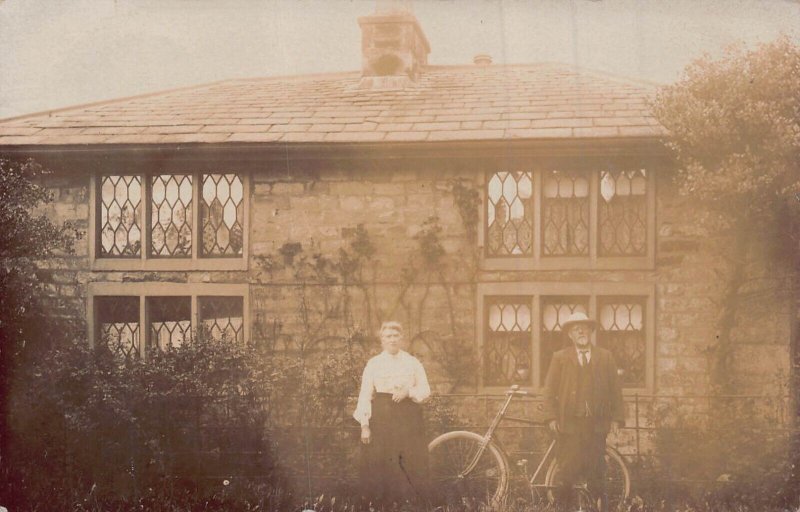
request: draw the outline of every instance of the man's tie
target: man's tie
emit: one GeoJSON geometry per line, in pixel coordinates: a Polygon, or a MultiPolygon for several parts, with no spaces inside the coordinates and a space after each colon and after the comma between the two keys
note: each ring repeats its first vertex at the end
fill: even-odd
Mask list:
{"type": "Polygon", "coordinates": [[[579,350],[581,366],[584,367],[588,365],[588,350],[581,350],[580,352],[579,350]]]}

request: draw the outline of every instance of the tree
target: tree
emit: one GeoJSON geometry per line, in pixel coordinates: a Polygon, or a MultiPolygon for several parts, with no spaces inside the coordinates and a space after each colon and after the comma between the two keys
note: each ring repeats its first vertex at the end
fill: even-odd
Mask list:
{"type": "MultiPolygon", "coordinates": [[[[753,246],[766,247],[772,276],[775,281],[772,291],[787,287],[795,301],[795,312],[800,306],[800,154],[800,48],[785,37],[750,51],[740,46],[730,48],[722,59],[703,58],[688,66],[681,80],[660,90],[653,105],[654,115],[669,132],[667,143],[678,163],[677,182],[682,193],[707,208],[702,222],[723,246],[717,254],[727,262],[720,274],[723,287],[716,327],[716,341],[710,349],[713,382],[720,393],[731,393],[732,334],[736,326],[736,315],[741,308],[741,293],[748,280],[749,252],[753,246]]],[[[796,413],[800,402],[800,377],[797,370],[800,359],[798,340],[793,339],[792,386],[796,413]]]]}
{"type": "Polygon", "coordinates": [[[708,208],[703,223],[722,238],[730,249],[720,254],[728,260],[727,284],[724,291],[720,316],[717,323],[718,340],[713,348],[713,376],[722,391],[730,391],[731,332],[735,326],[737,299],[745,278],[748,245],[756,240],[769,246],[776,268],[789,268],[796,280],[800,205],[800,55],[800,49],[785,37],[751,51],[738,47],[730,48],[722,59],[703,58],[690,65],[679,83],[662,88],[654,103],[654,115],[669,132],[668,144],[678,163],[677,179],[681,192],[708,208]]]}
{"type": "Polygon", "coordinates": [[[37,178],[45,172],[43,168],[32,160],[20,161],[0,158],[0,464],[8,452],[7,447],[8,390],[15,371],[23,359],[54,337],[49,335],[62,327],[47,316],[43,308],[36,264],[37,260],[58,253],[71,253],[78,232],[68,223],[58,226],[38,209],[53,200],[46,189],[36,183],[37,178]]]}

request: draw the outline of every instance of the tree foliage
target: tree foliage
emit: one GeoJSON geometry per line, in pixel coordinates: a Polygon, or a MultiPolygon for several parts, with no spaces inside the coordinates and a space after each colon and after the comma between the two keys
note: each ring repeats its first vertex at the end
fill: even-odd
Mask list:
{"type": "Polygon", "coordinates": [[[738,46],[730,48],[722,59],[703,58],[688,66],[681,81],[661,89],[653,107],[654,114],[670,134],[668,143],[679,163],[678,181],[683,192],[698,200],[726,218],[731,226],[739,227],[744,222],[770,227],[779,224],[788,228],[787,222],[775,222],[780,219],[796,219],[800,206],[796,194],[800,193],[800,59],[800,48],[785,37],[750,51],[738,46]]]}
{"type": "Polygon", "coordinates": [[[35,182],[45,172],[40,165],[31,160],[21,162],[0,158],[0,352],[14,352],[29,342],[38,330],[35,319],[40,306],[35,260],[58,253],[65,254],[71,253],[78,232],[68,223],[57,225],[41,212],[42,207],[52,201],[51,193],[35,182]]]}
{"type": "Polygon", "coordinates": [[[15,371],[33,351],[51,343],[55,339],[64,339],[68,332],[64,325],[50,316],[41,300],[42,293],[37,277],[36,260],[57,253],[70,253],[77,233],[70,224],[56,225],[40,209],[52,200],[48,191],[35,182],[44,171],[41,166],[30,160],[23,162],[0,158],[0,460],[7,452],[7,391],[15,371]]]}

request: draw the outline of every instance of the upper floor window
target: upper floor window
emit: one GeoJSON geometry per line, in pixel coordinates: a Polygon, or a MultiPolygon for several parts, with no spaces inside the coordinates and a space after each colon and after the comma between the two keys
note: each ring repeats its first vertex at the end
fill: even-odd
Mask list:
{"type": "Polygon", "coordinates": [[[232,173],[185,173],[181,174],[110,174],[97,176],[91,188],[92,199],[94,206],[92,222],[91,258],[95,269],[150,270],[215,269],[230,270],[246,268],[247,250],[247,180],[244,175],[232,173]]]}
{"type": "Polygon", "coordinates": [[[591,171],[565,170],[501,171],[489,173],[486,178],[483,241],[486,268],[509,269],[536,268],[650,268],[654,262],[655,226],[655,199],[653,173],[645,169],[591,171]]]}
{"type": "Polygon", "coordinates": [[[654,323],[652,319],[654,304],[652,285],[636,283],[488,283],[479,285],[481,306],[481,380],[483,388],[504,387],[515,384],[537,388],[543,386],[554,352],[572,345],[562,327],[563,322],[574,312],[582,312],[597,320],[597,328],[593,335],[593,343],[612,351],[620,371],[620,377],[624,388],[635,390],[651,389],[654,381],[654,323]]]}

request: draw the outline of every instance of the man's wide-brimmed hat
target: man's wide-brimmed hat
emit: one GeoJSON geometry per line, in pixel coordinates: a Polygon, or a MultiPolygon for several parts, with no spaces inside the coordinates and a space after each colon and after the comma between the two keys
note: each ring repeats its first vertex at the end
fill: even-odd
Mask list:
{"type": "Polygon", "coordinates": [[[571,325],[580,324],[585,324],[594,329],[596,326],[596,321],[589,318],[585,313],[581,312],[573,312],[562,324],[562,330],[566,332],[571,325]]]}

